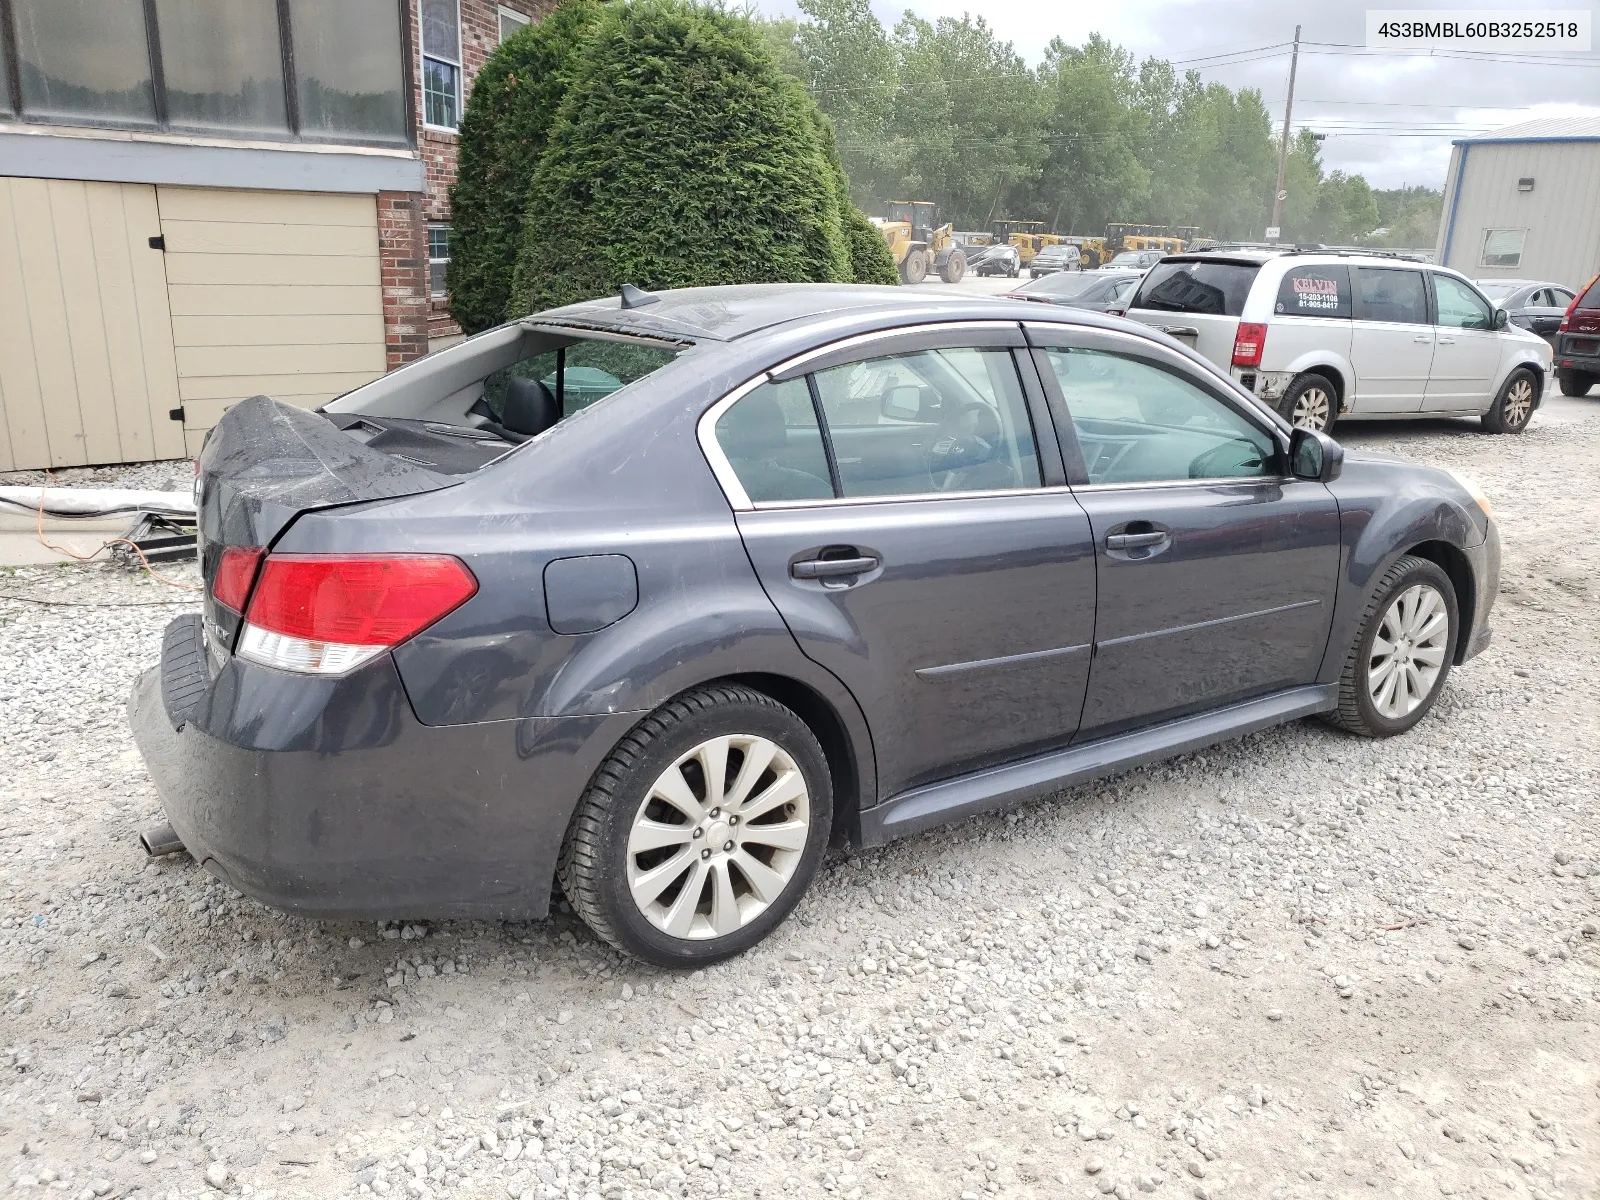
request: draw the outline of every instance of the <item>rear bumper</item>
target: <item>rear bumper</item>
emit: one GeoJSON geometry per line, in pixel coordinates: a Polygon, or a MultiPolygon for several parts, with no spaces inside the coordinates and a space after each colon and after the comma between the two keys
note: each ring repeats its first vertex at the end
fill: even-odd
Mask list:
{"type": "Polygon", "coordinates": [[[170,711],[181,688],[170,677],[164,702],[161,674],[182,670],[182,656],[170,655],[136,681],[128,705],[130,724],[171,823],[196,861],[243,893],[281,909],[326,918],[442,917],[533,918],[547,913],[555,863],[572,809],[602,758],[637,718],[637,714],[519,720],[446,727],[425,726],[416,720],[389,656],[341,680],[310,680],[229,660],[186,711],[170,711]]]}
{"type": "MultiPolygon", "coordinates": [[[[1574,352],[1567,347],[1577,339],[1563,334],[1557,341],[1553,357],[1553,366],[1556,371],[1571,371],[1590,374],[1600,374],[1600,352],[1579,354],[1574,352]]],[[[1600,342],[1600,338],[1584,340],[1600,342]]]]}

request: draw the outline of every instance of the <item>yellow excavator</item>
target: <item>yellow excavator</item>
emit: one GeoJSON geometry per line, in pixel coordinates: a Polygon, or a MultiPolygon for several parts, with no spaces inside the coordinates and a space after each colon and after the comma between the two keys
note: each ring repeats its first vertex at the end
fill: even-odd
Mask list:
{"type": "Polygon", "coordinates": [[[945,283],[959,282],[966,274],[967,258],[964,248],[954,239],[952,223],[940,224],[937,206],[932,201],[890,201],[886,206],[884,219],[875,220],[888,245],[903,283],[918,284],[934,269],[945,283]]]}

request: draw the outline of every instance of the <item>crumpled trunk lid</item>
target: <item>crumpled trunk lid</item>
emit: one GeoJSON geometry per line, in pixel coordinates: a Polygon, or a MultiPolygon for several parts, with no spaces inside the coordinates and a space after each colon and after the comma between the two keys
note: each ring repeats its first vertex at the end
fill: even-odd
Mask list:
{"type": "Polygon", "coordinates": [[[207,631],[213,650],[232,647],[240,616],[215,602],[210,591],[224,552],[229,547],[267,548],[300,513],[361,502],[403,497],[443,488],[461,480],[364,444],[323,415],[257,395],[230,408],[208,436],[198,461],[197,494],[199,561],[206,587],[204,604],[207,631]]]}

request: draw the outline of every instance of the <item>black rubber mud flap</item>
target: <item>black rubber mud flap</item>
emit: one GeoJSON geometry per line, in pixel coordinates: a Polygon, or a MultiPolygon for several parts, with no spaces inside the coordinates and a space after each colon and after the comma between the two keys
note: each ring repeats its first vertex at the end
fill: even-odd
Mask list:
{"type": "Polygon", "coordinates": [[[174,730],[182,729],[188,716],[205,692],[210,682],[206,659],[202,617],[198,614],[186,614],[173,619],[164,630],[160,677],[163,706],[174,730]]]}

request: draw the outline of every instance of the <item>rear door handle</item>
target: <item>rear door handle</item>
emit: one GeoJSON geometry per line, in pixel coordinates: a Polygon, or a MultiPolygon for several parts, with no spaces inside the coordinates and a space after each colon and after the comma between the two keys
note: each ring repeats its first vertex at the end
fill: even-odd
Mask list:
{"type": "Polygon", "coordinates": [[[791,576],[797,579],[822,579],[861,575],[876,569],[880,564],[880,559],[869,556],[804,560],[793,563],[790,569],[791,576]]]}
{"type": "Polygon", "coordinates": [[[1169,540],[1169,534],[1164,531],[1152,531],[1151,532],[1112,534],[1107,536],[1106,543],[1108,549],[1122,550],[1148,547],[1162,544],[1169,540]]]}
{"type": "Polygon", "coordinates": [[[1451,338],[1439,337],[1437,340],[1437,344],[1442,345],[1451,345],[1456,344],[1455,339],[1451,338]]]}
{"type": "Polygon", "coordinates": [[[1414,343],[1423,344],[1432,342],[1434,339],[1430,336],[1418,335],[1413,338],[1414,343]]]}

